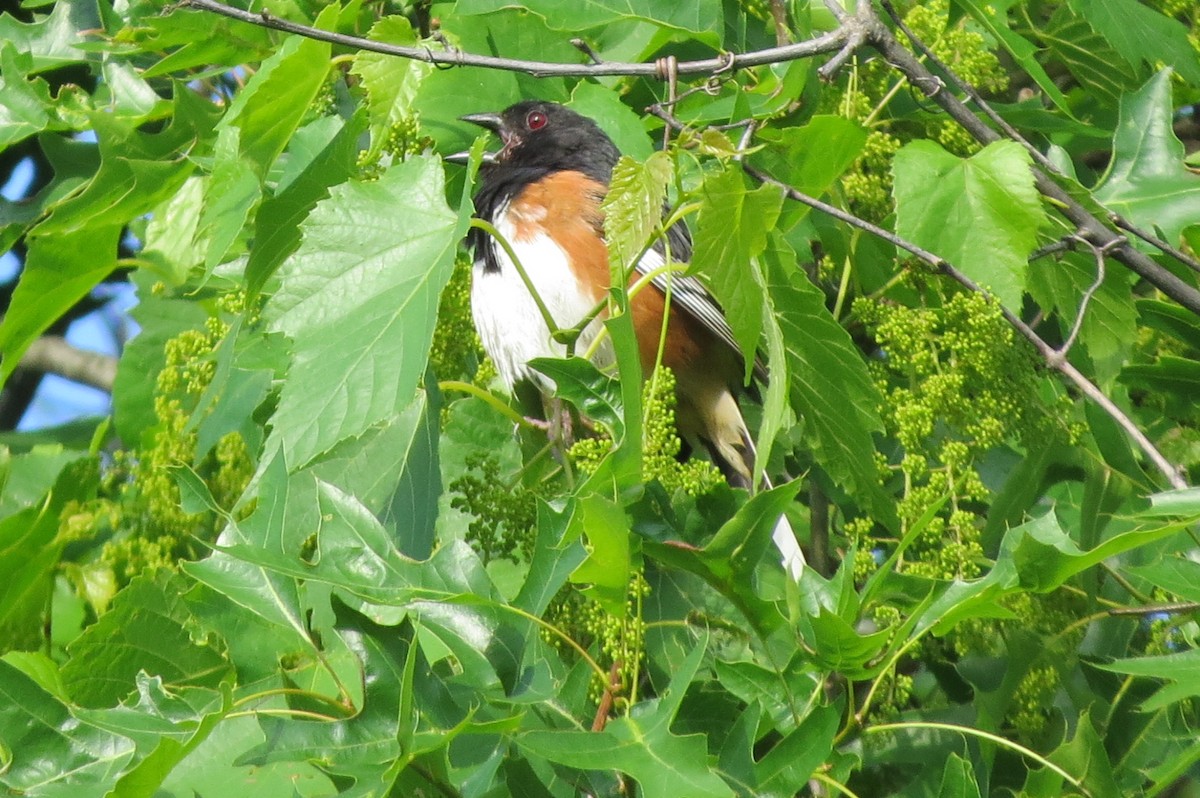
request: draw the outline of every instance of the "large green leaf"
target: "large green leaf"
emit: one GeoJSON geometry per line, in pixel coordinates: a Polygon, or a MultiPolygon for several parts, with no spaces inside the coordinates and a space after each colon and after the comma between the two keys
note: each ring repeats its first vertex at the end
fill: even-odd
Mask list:
{"type": "Polygon", "coordinates": [[[1119,122],[1113,142],[1113,157],[1108,171],[1094,190],[1095,197],[1108,208],[1148,231],[1160,230],[1168,243],[1179,244],[1184,227],[1200,222],[1200,177],[1186,168],[1183,162],[1184,148],[1172,129],[1173,113],[1170,70],[1163,70],[1150,79],[1140,90],[1122,97],[1119,122]]]}
{"type": "Polygon", "coordinates": [[[33,71],[41,72],[87,60],[89,55],[78,46],[85,38],[85,31],[93,31],[101,27],[96,5],[84,2],[54,3],[48,15],[34,15],[31,23],[22,23],[16,16],[7,13],[0,16],[0,41],[13,43],[18,51],[33,55],[33,71]]]}
{"type": "Polygon", "coordinates": [[[777,186],[764,185],[750,191],[741,169],[729,168],[708,177],[701,188],[701,206],[696,228],[693,267],[704,276],[724,311],[745,362],[745,376],[747,380],[753,370],[764,322],[762,309],[765,302],[762,270],[755,261],[766,247],[768,233],[774,228],[782,207],[783,193],[777,186]]]}
{"type": "Polygon", "coordinates": [[[445,204],[440,162],[418,156],[388,170],[377,182],[339,185],[311,214],[303,227],[304,239],[298,251],[276,274],[279,286],[264,312],[270,327],[294,339],[294,360],[282,392],[267,450],[282,449],[291,468],[299,468],[343,439],[358,435],[409,404],[425,367],[441,290],[452,272],[454,248],[461,233],[458,217],[445,204]]]}
{"type": "Polygon", "coordinates": [[[792,407],[803,420],[805,440],[812,447],[815,458],[836,480],[869,506],[877,519],[889,524],[894,517],[894,508],[878,484],[872,433],[883,430],[876,408],[882,403],[861,355],[849,336],[826,309],[823,295],[794,265],[772,264],[767,276],[767,288],[776,313],[766,321],[778,325],[784,347],[792,407]]]}
{"type": "Polygon", "coordinates": [[[188,627],[190,616],[182,596],[189,580],[162,569],[156,574],[139,577],[117,595],[112,608],[70,646],[71,658],[63,665],[62,678],[73,699],[82,706],[114,706],[135,689],[138,672],[145,671],[159,677],[174,689],[190,686],[216,687],[222,679],[232,674],[233,665],[208,641],[192,641],[188,627]]]}
{"type": "Polygon", "coordinates": [[[1028,256],[1037,245],[1037,232],[1046,219],[1034,183],[1029,154],[1013,141],[994,142],[968,159],[960,159],[931,141],[918,140],[904,146],[894,159],[894,193],[897,217],[896,230],[899,235],[943,257],[997,297],[1009,309],[1019,309],[1025,285],[1028,256]]]}
{"type": "Polygon", "coordinates": [[[25,674],[0,659],[0,744],[5,766],[0,772],[0,784],[15,793],[34,796],[102,796],[115,786],[118,777],[134,755],[136,745],[128,737],[101,729],[72,715],[69,707],[46,691],[25,674]]]}

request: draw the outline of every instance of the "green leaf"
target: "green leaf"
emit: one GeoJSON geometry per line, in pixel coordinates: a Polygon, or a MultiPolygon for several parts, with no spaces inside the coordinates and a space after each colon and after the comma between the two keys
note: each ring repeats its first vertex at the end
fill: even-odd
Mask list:
{"type": "Polygon", "coordinates": [[[783,202],[782,190],[770,184],[749,191],[742,170],[735,165],[706,178],[701,188],[701,200],[692,265],[707,281],[715,297],[721,305],[742,353],[747,382],[753,371],[764,322],[762,310],[766,291],[761,270],[754,262],[766,247],[768,233],[775,227],[783,202]]]}
{"type": "MultiPolygon", "coordinates": [[[[293,35],[285,39],[283,45],[263,63],[237,95],[220,124],[219,129],[233,127],[239,130],[239,154],[256,167],[260,176],[265,174],[284,148],[324,84],[329,71],[330,43],[293,35]]],[[[339,9],[335,6],[327,6],[316,21],[316,27],[326,28],[331,26],[339,9]]]]}
{"type": "Polygon", "coordinates": [[[599,370],[592,362],[580,357],[563,358],[538,358],[530,362],[530,366],[555,381],[555,395],[571,403],[587,418],[605,426],[617,442],[624,438],[624,426],[622,400],[617,381],[599,370]]]}
{"type": "Polygon", "coordinates": [[[211,275],[216,266],[223,262],[226,254],[238,238],[262,197],[262,186],[255,169],[256,164],[247,157],[238,155],[239,130],[235,127],[224,127],[219,131],[215,144],[211,173],[205,181],[204,202],[197,237],[207,243],[204,261],[205,275],[211,275]]]}
{"type": "Polygon", "coordinates": [[[1112,45],[1091,25],[1089,19],[1075,14],[1070,4],[1063,4],[1057,8],[1049,20],[1037,30],[1037,34],[1051,54],[1061,62],[1087,93],[1095,96],[1107,106],[1115,105],[1124,91],[1135,86],[1139,78],[1136,68],[1113,49],[1112,45]]]}
{"type": "Polygon", "coordinates": [[[614,274],[628,274],[660,224],[667,185],[673,180],[673,164],[667,152],[657,152],[642,164],[626,156],[622,157],[614,168],[608,193],[601,206],[604,213],[604,232],[609,245],[610,263],[614,268],[614,274]]]}
{"type": "Polygon", "coordinates": [[[1140,513],[1146,517],[1173,517],[1194,518],[1200,515],[1200,488],[1193,487],[1161,492],[1150,496],[1151,508],[1140,513]]]}
{"type": "Polygon", "coordinates": [[[288,147],[288,159],[275,194],[262,202],[255,217],[254,240],[246,267],[247,290],[255,294],[284,259],[294,251],[301,241],[301,224],[318,202],[327,197],[330,188],[348,179],[356,171],[357,141],[365,123],[360,113],[347,122],[335,117],[323,117],[300,129],[292,138],[288,147]]]}
{"type": "MultiPolygon", "coordinates": [[[[860,124],[840,116],[817,115],[801,128],[792,127],[776,130],[768,128],[760,137],[768,144],[763,150],[751,156],[750,161],[775,177],[807,194],[818,197],[826,193],[836,180],[850,168],[862,153],[868,133],[860,124]]],[[[812,209],[801,205],[797,220],[801,219],[812,209]]]]}
{"type": "Polygon", "coordinates": [[[85,39],[85,31],[93,31],[103,27],[97,13],[96,5],[87,3],[55,3],[49,15],[33,15],[33,22],[23,23],[11,14],[0,15],[0,42],[11,42],[18,51],[33,55],[32,71],[41,72],[85,61],[89,55],[77,46],[85,39]]]}
{"type": "MultiPolygon", "coordinates": [[[[421,81],[435,69],[433,65],[414,60],[360,50],[355,57],[350,73],[359,77],[367,95],[366,105],[371,127],[371,146],[366,156],[375,157],[387,141],[392,126],[413,115],[413,107],[421,81]]],[[[414,45],[418,40],[407,17],[396,15],[385,17],[374,24],[367,36],[369,40],[398,45],[414,45]]]]}
{"type": "Polygon", "coordinates": [[[1090,717],[1090,711],[1085,710],[1079,715],[1074,737],[1061,745],[1049,755],[1048,759],[1079,779],[1092,798],[1120,798],[1129,794],[1118,786],[1114,778],[1113,766],[1103,740],[1097,732],[1090,717]]]}
{"type": "MultiPolygon", "coordinates": [[[[1105,383],[1113,377],[1135,342],[1137,323],[1137,316],[1130,290],[1129,273],[1109,268],[1099,288],[1091,296],[1083,313],[1079,340],[1085,344],[1098,369],[1102,369],[1105,383]]],[[[1056,308],[1064,337],[1071,331],[1080,315],[1082,298],[1099,277],[1095,259],[1076,253],[1068,253],[1056,261],[1034,263],[1030,269],[1028,287],[1030,293],[1043,308],[1056,308]]]]}
{"type": "Polygon", "coordinates": [[[999,608],[998,599],[1015,592],[1026,591],[1044,593],[1055,589],[1072,577],[1111,557],[1179,533],[1180,525],[1153,526],[1121,533],[1086,551],[1081,550],[1061,526],[1052,512],[1007,531],[995,564],[987,576],[972,582],[954,581],[925,611],[917,629],[921,631],[935,624],[935,633],[941,634],[966,618],[993,617],[1008,617],[1007,612],[999,608]]]}
{"type": "MultiPolygon", "coordinates": [[[[1143,579],[1155,586],[1171,593],[1184,601],[1200,602],[1200,563],[1180,557],[1170,557],[1151,565],[1124,567],[1123,572],[1137,578],[1143,579]]],[[[1198,490],[1192,489],[1193,494],[1200,494],[1198,490]]],[[[1200,508],[1195,513],[1200,516],[1200,508]]]]}
{"type": "Polygon", "coordinates": [[[339,185],[308,217],[300,250],[277,273],[279,287],[263,312],[271,329],[290,335],[294,343],[294,360],[280,397],[266,451],[281,448],[293,469],[301,467],[342,440],[358,435],[409,404],[425,368],[440,294],[452,271],[454,250],[461,233],[459,219],[445,204],[440,163],[417,156],[388,170],[377,182],[339,185]]]}
{"type": "Polygon", "coordinates": [[[835,736],[840,726],[840,712],[836,706],[817,707],[802,723],[762,756],[756,769],[759,790],[757,794],[794,795],[802,792],[812,776],[831,753],[835,736]]]}
{"type": "Polygon", "coordinates": [[[994,142],[966,160],[958,158],[931,141],[918,140],[907,144],[894,158],[894,195],[896,203],[896,234],[943,257],[977,283],[993,292],[1005,307],[1019,310],[1026,279],[1027,257],[1037,245],[1037,231],[1046,218],[1034,185],[1029,155],[1020,145],[1009,141],[994,142]]]}
{"type": "Polygon", "coordinates": [[[944,765],[941,784],[938,791],[937,798],[980,798],[980,791],[976,781],[971,763],[952,752],[944,765]]]}
{"type": "Polygon", "coordinates": [[[1190,83],[1200,83],[1200,59],[1188,39],[1188,28],[1178,20],[1170,18],[1154,8],[1133,0],[1068,0],[1068,5],[1093,28],[1102,34],[1115,50],[1129,63],[1153,68],[1160,64],[1170,65],[1190,83]]]}
{"type": "Polygon", "coordinates": [[[627,600],[632,568],[629,521],[620,505],[604,496],[593,494],[580,498],[573,520],[586,537],[587,559],[571,574],[571,581],[585,585],[580,591],[600,604],[608,614],[616,618],[625,618],[628,610],[627,600]]]}
{"type": "Polygon", "coordinates": [[[162,568],[153,574],[135,578],[128,587],[118,593],[110,610],[69,646],[71,657],[62,668],[63,683],[79,705],[98,707],[115,705],[135,689],[138,672],[145,671],[160,677],[173,688],[196,686],[216,687],[233,673],[233,665],[209,642],[193,640],[187,627],[192,617],[183,599],[189,581],[162,568]]]}
{"type": "Polygon", "coordinates": [[[1038,50],[1033,43],[1009,27],[1008,11],[1016,4],[1016,0],[1004,0],[981,3],[976,0],[956,0],[957,4],[967,9],[974,21],[990,33],[1036,83],[1057,109],[1069,116],[1073,116],[1066,97],[1037,59],[1038,50]]]}
{"type": "Polygon", "coordinates": [[[684,694],[697,673],[705,648],[703,644],[695,648],[672,678],[662,697],[635,706],[627,716],[609,722],[604,731],[599,733],[576,731],[534,731],[518,735],[515,739],[517,745],[531,755],[585,770],[616,770],[629,775],[637,781],[644,795],[662,796],[685,795],[691,798],[722,798],[733,795],[732,791],[713,771],[703,736],[697,735],[677,735],[669,731],[684,694]]]}
{"type": "Polygon", "coordinates": [[[1097,200],[1132,223],[1148,231],[1160,230],[1167,243],[1179,244],[1184,227],[1197,222],[1200,205],[1200,177],[1184,167],[1184,147],[1172,130],[1173,110],[1171,92],[1171,69],[1159,72],[1137,91],[1121,97],[1120,118],[1113,142],[1113,154],[1108,171],[1093,192],[1097,200]]]}
{"type": "Polygon", "coordinates": [[[0,48],[0,152],[16,143],[45,129],[51,121],[48,109],[51,105],[49,86],[42,78],[27,80],[25,76],[29,69],[31,59],[25,54],[24,63],[18,63],[18,52],[6,42],[0,48]]]}
{"type": "Polygon", "coordinates": [[[794,265],[772,264],[767,276],[767,289],[774,305],[774,323],[778,325],[784,343],[792,407],[803,418],[805,439],[817,460],[831,476],[871,508],[875,518],[888,525],[894,517],[894,507],[879,487],[871,434],[883,428],[876,409],[882,402],[860,354],[846,331],[833,318],[824,305],[824,296],[794,265]]]}
{"type": "Polygon", "coordinates": [[[14,793],[32,795],[103,795],[114,786],[120,773],[129,763],[135,752],[134,742],[127,737],[104,730],[73,716],[69,708],[7,662],[0,660],[0,760],[5,765],[0,772],[0,783],[14,793]]]}
{"type": "Polygon", "coordinates": [[[0,387],[7,380],[30,344],[116,267],[117,245],[120,229],[117,225],[80,230],[72,233],[31,238],[25,266],[12,297],[11,304],[0,325],[0,387]]]}
{"type": "Polygon", "coordinates": [[[623,102],[617,92],[595,83],[581,81],[574,87],[568,105],[577,112],[594,120],[610,136],[621,152],[639,162],[644,162],[650,159],[655,150],[645,130],[642,118],[623,102]]]}
{"type": "Polygon", "coordinates": [[[50,598],[55,570],[59,564],[63,543],[55,539],[58,528],[57,507],[40,504],[11,515],[0,522],[0,640],[5,650],[16,649],[37,650],[43,641],[46,609],[50,598]]]}

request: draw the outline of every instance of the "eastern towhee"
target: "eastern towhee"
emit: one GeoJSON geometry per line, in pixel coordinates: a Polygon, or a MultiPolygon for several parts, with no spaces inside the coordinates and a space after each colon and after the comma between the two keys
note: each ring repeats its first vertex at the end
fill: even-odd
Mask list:
{"type": "MultiPolygon", "coordinates": [[[[601,207],[620,151],[595,122],[553,102],[523,101],[500,113],[473,114],[461,118],[498,133],[504,146],[482,166],[480,184],[475,195],[475,216],[490,222],[509,243],[556,325],[564,329],[578,324],[606,297],[611,280],[601,207]]],[[[662,271],[651,285],[631,298],[631,312],[644,372],[648,374],[657,359],[664,312],[670,312],[661,361],[675,373],[677,385],[677,423],[684,439],[700,439],[731,484],[750,489],[755,450],[734,394],[741,388],[744,363],[722,310],[697,278],[662,271]],[[664,291],[669,283],[670,304],[664,291]]],[[[547,391],[553,384],[527,364],[536,357],[564,357],[565,345],[555,342],[524,281],[502,246],[477,227],[468,237],[475,254],[471,309],[483,345],[508,388],[528,379],[547,391]]],[[[691,255],[691,238],[681,221],[668,229],[668,247],[660,239],[637,264],[633,280],[662,266],[668,250],[673,261],[686,262],[691,255]]],[[[775,527],[774,539],[786,568],[798,579],[805,560],[785,515],[775,527]]],[[[583,352],[601,329],[599,320],[587,326],[576,346],[583,352]]],[[[754,370],[758,379],[765,379],[766,369],[757,361],[754,370]]]]}

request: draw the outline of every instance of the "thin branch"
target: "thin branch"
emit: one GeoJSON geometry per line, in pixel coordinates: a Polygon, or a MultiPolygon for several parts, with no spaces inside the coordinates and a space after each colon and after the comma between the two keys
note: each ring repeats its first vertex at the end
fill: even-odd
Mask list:
{"type": "Polygon", "coordinates": [[[1113,224],[1117,227],[1128,232],[1153,246],[1182,263],[1195,272],[1200,273],[1200,262],[1153,235],[1133,225],[1118,214],[1112,213],[1109,217],[1113,224]]]}
{"type": "MultiPolygon", "coordinates": [[[[538,77],[559,76],[638,76],[653,77],[660,73],[655,63],[597,62],[591,55],[592,64],[568,64],[480,55],[457,50],[435,51],[425,46],[399,46],[332,32],[286,20],[264,11],[255,13],[236,8],[214,0],[181,0],[183,6],[219,14],[248,24],[295,34],[351,48],[406,58],[438,65],[455,66],[470,66],[525,73],[538,77]]],[[[839,50],[845,45],[848,33],[843,27],[806,41],[740,54],[724,53],[712,58],[678,62],[677,73],[681,75],[696,74],[715,74],[724,71],[796,60],[839,50]]]]}
{"type": "MultiPolygon", "coordinates": [[[[1059,207],[1061,213],[1073,224],[1084,239],[1100,247],[1111,248],[1111,257],[1124,265],[1169,297],[1195,314],[1200,316],[1200,291],[1134,248],[1089,211],[1045,172],[1035,165],[1032,169],[1038,191],[1059,207]]],[[[987,125],[951,92],[943,91],[945,84],[900,43],[878,17],[874,17],[870,3],[863,2],[858,15],[867,27],[867,40],[884,58],[978,141],[986,145],[1002,139],[1001,135],[987,125]]],[[[946,70],[948,77],[954,74],[946,70]]]]}
{"type": "Polygon", "coordinates": [[[1178,602],[1174,603],[1152,605],[1140,607],[1120,607],[1108,609],[1107,614],[1114,616],[1147,615],[1162,613],[1167,614],[1188,614],[1200,610],[1200,602],[1178,602]]]}
{"type": "MultiPolygon", "coordinates": [[[[1048,366],[1068,379],[1086,396],[1098,405],[1123,428],[1163,475],[1171,486],[1177,488],[1188,487],[1178,468],[1171,464],[1129,417],[1092,382],[1038,335],[1036,331],[1010,311],[997,303],[1006,321],[1031,343],[1048,366]]],[[[750,175],[761,182],[779,186],[793,199],[876,236],[911,254],[973,292],[995,299],[991,294],[939,256],[913,244],[891,232],[836,207],[820,201],[747,164],[743,164],[743,169],[750,175]]]]}
{"type": "Polygon", "coordinates": [[[17,368],[57,375],[74,382],[90,386],[111,394],[117,371],[117,359],[109,355],[78,349],[59,336],[48,335],[35,340],[26,351],[17,368]]]}
{"type": "Polygon", "coordinates": [[[1080,334],[1089,304],[1095,293],[1103,284],[1105,277],[1105,252],[1103,248],[1096,247],[1088,242],[1082,242],[1091,248],[1096,262],[1096,278],[1082,296],[1075,321],[1065,341],[1057,351],[1056,358],[1064,360],[1080,334]]]}

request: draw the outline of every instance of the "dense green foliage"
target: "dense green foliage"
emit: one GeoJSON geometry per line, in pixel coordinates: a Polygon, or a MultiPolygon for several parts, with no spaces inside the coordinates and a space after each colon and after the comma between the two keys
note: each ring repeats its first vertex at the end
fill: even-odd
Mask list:
{"type": "MultiPolygon", "coordinates": [[[[111,417],[0,438],[0,785],[26,796],[1200,796],[1200,316],[1080,236],[1034,179],[1032,154],[1013,139],[982,145],[868,46],[823,82],[816,71],[833,55],[678,79],[540,77],[477,67],[444,68],[283,34],[182,5],[108,0],[27,3],[22,18],[0,15],[0,165],[39,164],[36,194],[0,202],[0,239],[24,258],[0,331],[0,379],[10,379],[24,351],[103,281],[132,281],[141,331],[121,354],[111,417]],[[579,353],[538,363],[573,414],[576,443],[569,448],[525,417],[542,411],[537,397],[510,397],[500,387],[470,325],[469,260],[462,250],[482,140],[470,168],[443,163],[442,156],[471,147],[477,133],[458,116],[496,110],[527,96],[567,103],[597,119],[627,154],[605,205],[615,275],[662,230],[660,208],[687,221],[696,239],[692,269],[714,290],[745,353],[762,352],[772,379],[744,403],[772,489],[732,490],[674,431],[673,374],[641,374],[625,289],[613,291],[604,323],[617,366],[602,372],[579,353]],[[743,171],[743,164],[823,199],[942,257],[984,292],[949,278],[944,269],[791,198],[743,171]],[[794,585],[780,568],[770,533],[785,511],[809,552],[813,567],[794,585]],[[1058,355],[1037,351],[1004,311],[1026,322],[1058,355]],[[1179,469],[1170,477],[1149,455],[1153,449],[1179,469]]],[[[1198,8],[1189,1],[1046,0],[901,4],[897,12],[933,53],[1061,171],[1053,179],[1108,225],[1111,212],[1183,253],[1135,245],[1192,293],[1200,280],[1200,179],[1193,116],[1200,98],[1198,8]]],[[[838,26],[823,4],[717,1],[255,4],[265,15],[396,44],[580,65],[579,35],[602,61],[686,60],[804,40],[838,26]]]]}

